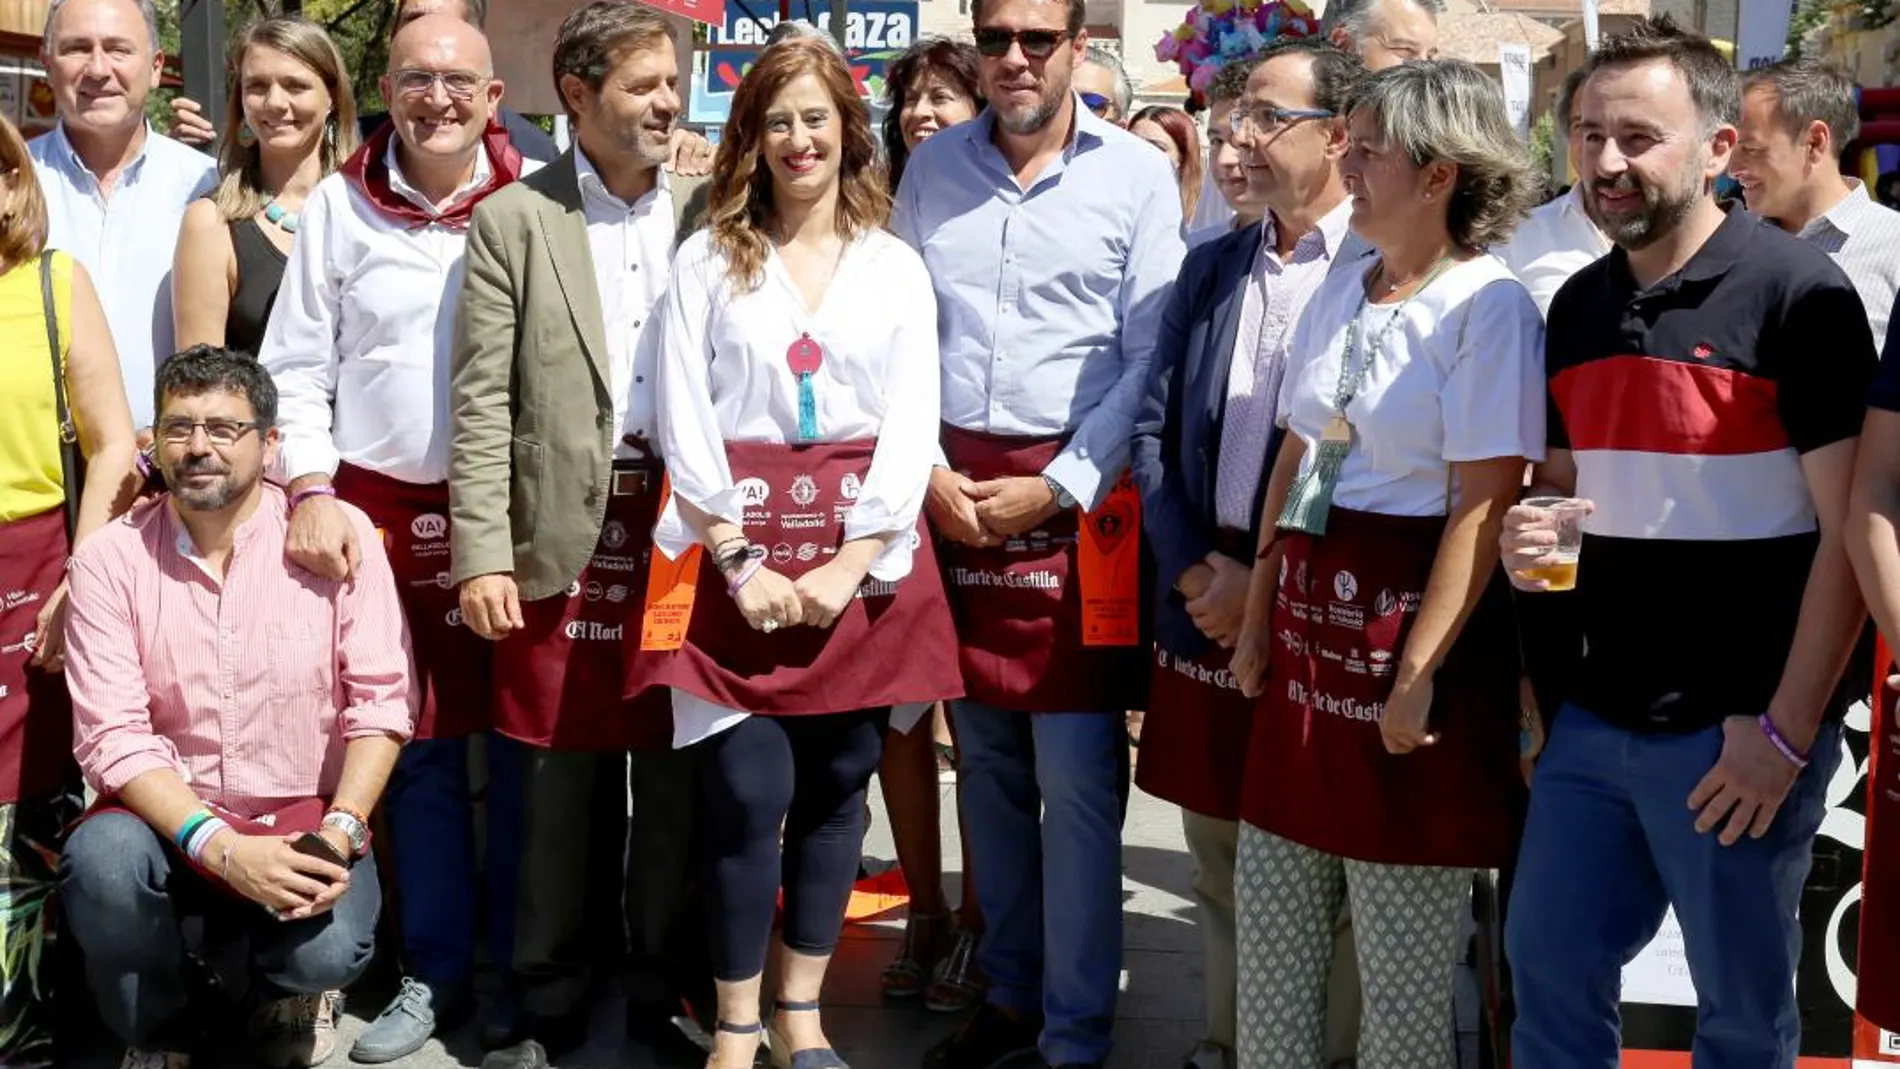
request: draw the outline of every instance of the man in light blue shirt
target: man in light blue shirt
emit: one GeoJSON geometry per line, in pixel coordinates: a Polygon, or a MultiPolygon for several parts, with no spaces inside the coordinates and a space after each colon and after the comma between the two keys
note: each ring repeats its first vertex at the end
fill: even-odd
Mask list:
{"type": "Polygon", "coordinates": [[[1117,548],[1134,553],[1132,491],[1121,486],[1164,305],[1183,256],[1179,191],[1165,156],[1080,106],[1070,80],[1086,49],[1083,0],[979,0],[973,17],[988,111],[921,144],[907,165],[891,226],[923,254],[937,292],[942,365],[945,462],[933,475],[928,510],[946,545],[948,589],[958,613],[967,699],[954,705],[962,754],[962,798],[986,929],[977,957],[991,984],[987,1002],[957,1036],[926,1053],[925,1069],[983,1069],[1038,1050],[1052,1067],[1098,1067],[1108,1058],[1120,966],[1120,882],[1116,752],[1124,708],[1145,684],[1135,617],[1138,592],[1099,578],[1117,548]]]}
{"type": "Polygon", "coordinates": [[[57,127],[28,145],[47,204],[49,247],[66,251],[88,269],[103,303],[137,428],[149,428],[153,414],[155,364],[176,350],[170,279],[180,225],[189,202],[209,193],[217,180],[215,161],[148,128],[144,115],[145,101],[158,79],[163,59],[156,46],[156,17],[151,0],[55,0],[49,10],[41,55],[60,115],[57,127]]]}

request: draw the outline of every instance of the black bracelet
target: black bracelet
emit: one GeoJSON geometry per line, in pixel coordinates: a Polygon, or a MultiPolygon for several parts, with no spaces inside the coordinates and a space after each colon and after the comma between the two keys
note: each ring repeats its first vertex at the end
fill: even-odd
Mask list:
{"type": "Polygon", "coordinates": [[[748,542],[744,545],[722,556],[715,554],[715,566],[722,571],[728,571],[741,566],[752,560],[763,558],[768,554],[764,547],[748,542]]]}

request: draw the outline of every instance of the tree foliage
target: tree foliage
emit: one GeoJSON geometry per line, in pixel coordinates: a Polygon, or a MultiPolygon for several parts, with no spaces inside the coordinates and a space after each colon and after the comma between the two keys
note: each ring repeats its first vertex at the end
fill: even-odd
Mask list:
{"type": "MultiPolygon", "coordinates": [[[[222,0],[225,34],[228,41],[241,28],[260,19],[286,14],[299,14],[322,26],[336,42],[352,75],[359,111],[382,110],[378,80],[386,65],[389,30],[394,21],[398,0],[222,0]]],[[[180,0],[158,0],[161,43],[169,54],[177,54],[180,38],[180,0]]]]}

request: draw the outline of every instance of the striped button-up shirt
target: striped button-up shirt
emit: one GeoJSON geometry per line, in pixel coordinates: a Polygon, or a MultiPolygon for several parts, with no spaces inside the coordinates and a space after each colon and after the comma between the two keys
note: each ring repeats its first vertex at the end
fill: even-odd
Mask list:
{"type": "Polygon", "coordinates": [[[381,538],[362,514],[347,505],[363,554],[355,580],[325,580],[285,562],[286,511],[283,493],[267,484],[254,514],[240,525],[221,581],[200,558],[167,497],[141,507],[87,540],[75,557],[71,575],[66,673],[74,704],[76,756],[88,782],[103,795],[115,794],[136,777],[162,768],[179,772],[200,796],[245,817],[274,812],[292,801],[333,794],[340,775],[345,742],[374,735],[410,736],[415,712],[407,631],[381,538]]]}
{"type": "Polygon", "coordinates": [[[1876,346],[1884,343],[1896,294],[1900,287],[1900,213],[1874,202],[1861,181],[1849,179],[1850,192],[1830,210],[1811,220],[1796,235],[1826,252],[1849,277],[1864,304],[1876,346]]]}

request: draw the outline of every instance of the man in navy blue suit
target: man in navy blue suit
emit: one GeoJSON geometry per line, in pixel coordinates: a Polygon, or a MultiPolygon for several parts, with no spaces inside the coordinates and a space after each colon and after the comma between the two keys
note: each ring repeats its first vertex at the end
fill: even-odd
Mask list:
{"type": "Polygon", "coordinates": [[[1157,659],[1143,733],[1137,782],[1145,791],[1181,806],[1187,841],[1196,864],[1194,886],[1206,946],[1207,1034],[1187,1061],[1194,1069],[1232,1069],[1235,1037],[1235,931],[1233,880],[1240,797],[1252,707],[1227,668],[1240,627],[1259,534],[1261,493],[1277,445],[1276,406],[1295,326],[1309,298],[1331,271],[1347,269],[1369,250],[1347,230],[1350,205],[1336,167],[1347,146],[1343,113],[1347,95],[1365,70],[1357,57],[1319,39],[1278,40],[1261,54],[1231,115],[1232,142],[1247,165],[1249,193],[1269,209],[1266,218],[1190,251],[1164,316],[1150,390],[1133,438],[1133,475],[1142,493],[1144,522],[1158,566],[1155,612],[1157,659]]]}

